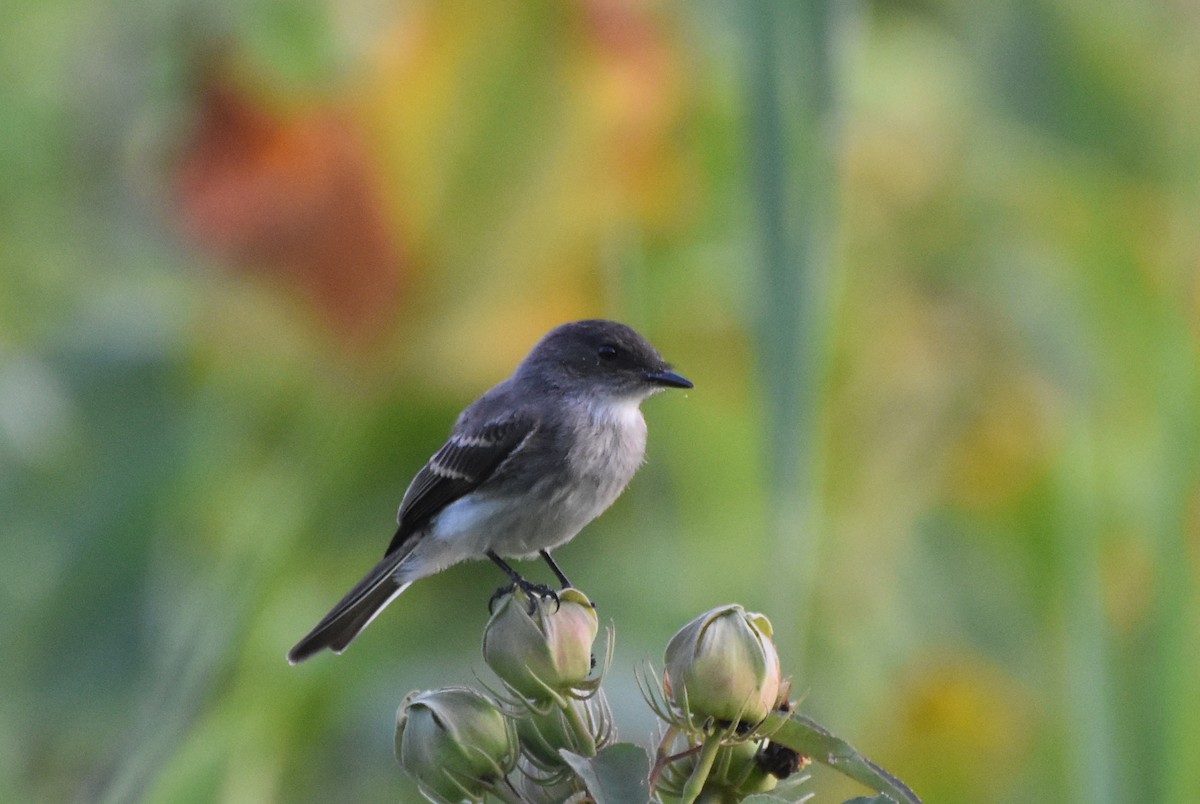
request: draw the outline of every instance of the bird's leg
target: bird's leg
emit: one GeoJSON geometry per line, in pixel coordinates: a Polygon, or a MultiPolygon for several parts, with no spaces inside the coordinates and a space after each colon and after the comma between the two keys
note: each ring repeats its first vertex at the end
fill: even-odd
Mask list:
{"type": "Polygon", "coordinates": [[[559,600],[557,593],[548,586],[531,582],[525,579],[513,568],[493,551],[489,550],[485,554],[510,578],[511,583],[496,590],[489,601],[488,607],[490,613],[499,598],[517,588],[521,589],[529,599],[529,611],[532,615],[536,608],[536,601],[540,598],[546,598],[553,599],[557,607],[559,600]]]}
{"type": "Polygon", "coordinates": [[[565,574],[552,558],[548,551],[544,550],[539,550],[539,554],[547,564],[551,570],[555,575],[561,584],[561,589],[566,589],[573,586],[565,574]]]}

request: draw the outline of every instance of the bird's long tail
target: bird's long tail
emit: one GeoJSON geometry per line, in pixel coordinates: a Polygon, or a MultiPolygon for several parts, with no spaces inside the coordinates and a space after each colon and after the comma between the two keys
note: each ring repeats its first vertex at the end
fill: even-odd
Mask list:
{"type": "Polygon", "coordinates": [[[287,658],[293,666],[326,648],[340,654],[361,631],[393,600],[411,585],[411,581],[402,583],[397,581],[394,576],[397,566],[407,556],[408,550],[401,550],[386,556],[304,637],[289,652],[287,658]]]}

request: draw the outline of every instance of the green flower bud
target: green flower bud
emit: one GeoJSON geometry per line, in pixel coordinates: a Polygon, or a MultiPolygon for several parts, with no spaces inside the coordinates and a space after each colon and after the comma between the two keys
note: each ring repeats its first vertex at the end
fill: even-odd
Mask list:
{"type": "Polygon", "coordinates": [[[578,686],[590,673],[592,666],[592,647],[598,631],[598,618],[592,604],[582,592],[570,587],[559,592],[559,602],[536,599],[533,613],[529,613],[529,599],[522,594],[511,594],[502,599],[485,628],[482,654],[490,668],[515,691],[531,699],[544,700],[552,696],[550,691],[564,692],[578,686]]]}
{"type": "Polygon", "coordinates": [[[463,800],[482,800],[484,793],[500,782],[515,766],[519,751],[514,727],[492,700],[476,690],[465,687],[449,687],[437,690],[410,693],[398,709],[394,749],[401,765],[417,782],[423,794],[434,801],[459,802],[463,800]]]}
{"type": "Polygon", "coordinates": [[[697,721],[712,718],[719,722],[758,723],[774,708],[780,695],[781,671],[769,620],[761,614],[748,613],[740,605],[732,604],[716,608],[689,623],[672,637],[666,649],[665,688],[671,703],[680,710],[687,710],[697,721]]]}

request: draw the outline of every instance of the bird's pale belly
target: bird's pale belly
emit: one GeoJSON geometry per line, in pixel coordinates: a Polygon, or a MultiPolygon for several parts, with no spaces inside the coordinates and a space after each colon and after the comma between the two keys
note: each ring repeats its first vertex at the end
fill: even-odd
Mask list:
{"type": "Polygon", "coordinates": [[[637,465],[631,470],[609,471],[579,476],[567,475],[566,482],[548,483],[534,502],[529,502],[512,510],[499,511],[485,525],[493,550],[502,556],[532,557],[540,550],[551,550],[571,540],[590,522],[610,507],[627,485],[637,465]]]}
{"type": "Polygon", "coordinates": [[[483,558],[489,549],[505,559],[535,557],[539,550],[551,550],[571,540],[592,520],[605,511],[618,497],[643,461],[646,436],[645,422],[635,404],[627,408],[617,407],[586,422],[589,437],[576,440],[578,446],[570,452],[561,472],[546,476],[516,503],[508,493],[489,498],[485,492],[477,492],[448,505],[436,518],[437,526],[430,529],[409,558],[398,568],[397,577],[406,580],[424,577],[463,560],[483,558]]]}
{"type": "Polygon", "coordinates": [[[429,574],[464,559],[482,558],[489,549],[506,558],[534,557],[539,550],[551,550],[569,541],[586,525],[613,503],[628,481],[623,482],[595,483],[544,484],[540,494],[532,495],[517,505],[508,500],[488,499],[477,495],[452,503],[439,516],[439,525],[414,552],[414,561],[408,563],[421,565],[420,575],[429,574]],[[432,560],[433,565],[426,565],[425,557],[432,560]]]}
{"type": "Polygon", "coordinates": [[[502,556],[521,557],[535,556],[538,550],[551,550],[571,540],[584,527],[608,508],[624,490],[643,460],[646,438],[645,422],[636,404],[610,408],[587,421],[588,437],[577,439],[561,474],[546,478],[538,495],[516,510],[505,511],[488,523],[489,535],[493,550],[502,556]]]}

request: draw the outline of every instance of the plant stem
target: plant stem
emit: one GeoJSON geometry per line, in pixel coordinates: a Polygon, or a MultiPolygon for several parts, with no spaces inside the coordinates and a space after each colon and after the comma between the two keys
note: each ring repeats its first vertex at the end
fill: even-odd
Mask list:
{"type": "Polygon", "coordinates": [[[701,750],[697,758],[697,763],[682,792],[681,798],[682,804],[693,804],[699,796],[708,777],[723,737],[722,732],[716,731],[706,737],[701,750]]]}
{"type": "Polygon", "coordinates": [[[761,313],[758,330],[758,348],[764,400],[765,463],[772,543],[767,554],[800,556],[792,583],[778,585],[773,606],[778,641],[782,639],[796,669],[802,669],[820,557],[815,534],[822,532],[817,485],[822,457],[819,438],[823,381],[828,355],[835,287],[834,238],[837,185],[836,159],[840,100],[836,51],[854,16],[853,4],[829,0],[793,3],[773,0],[747,5],[748,35],[752,46],[749,129],[751,152],[751,178],[760,255],[761,313]]]}
{"type": "Polygon", "coordinates": [[[565,699],[565,704],[562,709],[576,739],[572,745],[571,750],[575,753],[588,757],[596,757],[597,750],[595,740],[590,730],[580,716],[579,709],[573,703],[572,699],[565,699]]]}

